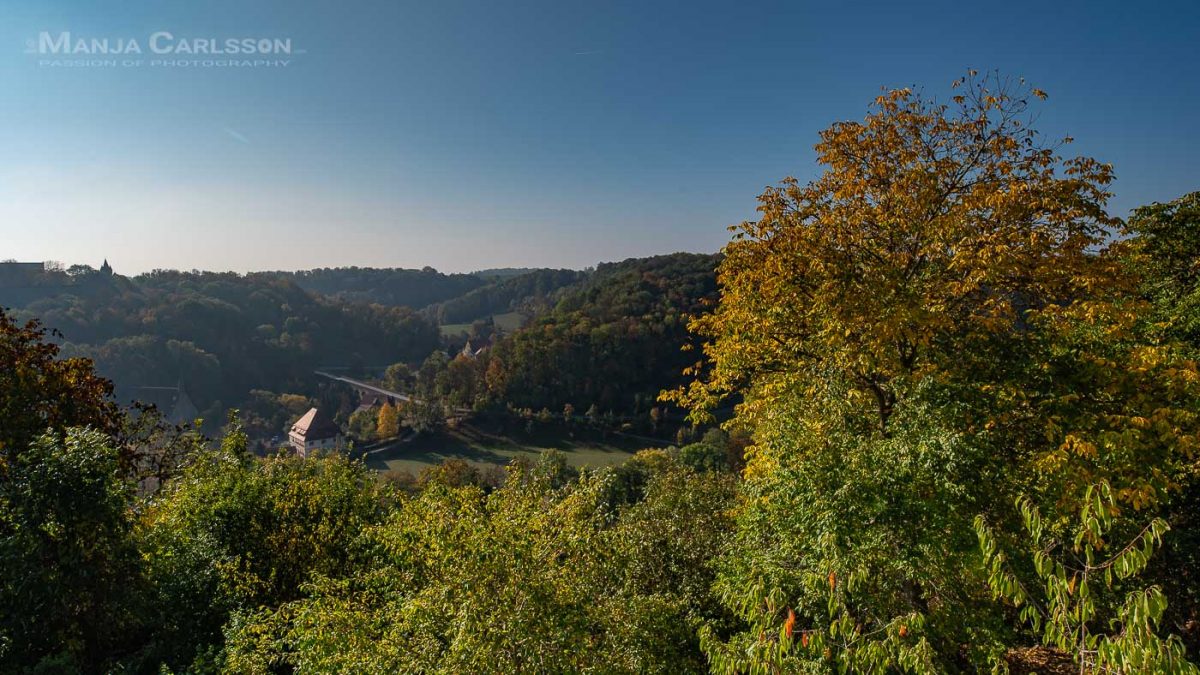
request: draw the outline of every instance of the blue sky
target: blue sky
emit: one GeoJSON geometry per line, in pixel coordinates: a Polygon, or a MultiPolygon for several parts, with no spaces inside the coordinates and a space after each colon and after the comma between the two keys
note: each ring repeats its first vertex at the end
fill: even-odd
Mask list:
{"type": "Polygon", "coordinates": [[[708,2],[280,2],[0,1],[0,258],[98,263],[106,256],[124,274],[160,267],[249,271],[348,265],[422,267],[461,271],[496,266],[571,266],[679,250],[715,251],[727,240],[726,226],[754,216],[755,195],[784,176],[813,177],[816,133],[836,120],[861,118],[880,87],[916,85],[939,95],[969,67],[1023,77],[1051,94],[1038,124],[1048,136],[1074,135],[1073,151],[1115,164],[1114,214],[1200,188],[1200,3],[1192,2],[708,2]],[[147,35],[164,30],[179,38],[290,38],[296,51],[286,68],[48,67],[24,49],[42,31],[79,37],[136,38],[145,51],[147,35]]]}

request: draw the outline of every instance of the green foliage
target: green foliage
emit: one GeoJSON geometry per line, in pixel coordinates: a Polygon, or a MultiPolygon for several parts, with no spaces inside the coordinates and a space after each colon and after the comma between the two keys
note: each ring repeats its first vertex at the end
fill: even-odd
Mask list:
{"type": "Polygon", "coordinates": [[[546,309],[556,291],[580,282],[586,277],[585,273],[573,270],[544,269],[497,280],[492,283],[472,290],[458,297],[428,308],[436,318],[439,324],[451,324],[466,323],[482,318],[513,311],[524,310],[526,314],[532,315],[546,309]]]}
{"type": "Polygon", "coordinates": [[[718,428],[707,431],[700,442],[689,444],[679,449],[679,456],[681,462],[697,471],[727,471],[740,464],[733,461],[731,455],[740,452],[740,444],[733,442],[728,433],[718,428]]]}
{"type": "Polygon", "coordinates": [[[398,409],[404,424],[417,433],[427,433],[439,429],[445,422],[445,413],[443,405],[437,401],[425,399],[415,399],[400,403],[398,409]]]}
{"type": "Polygon", "coordinates": [[[1178,637],[1160,638],[1157,631],[1168,602],[1159,587],[1129,588],[1135,578],[1145,569],[1168,528],[1166,521],[1155,517],[1116,551],[1110,542],[1120,514],[1112,488],[1105,482],[1087,490],[1073,536],[1061,541],[1050,533],[1038,509],[1027,498],[1017,501],[1029,537],[1026,546],[1038,584],[1025,584],[1013,571],[985,520],[979,516],[975,526],[989,573],[988,582],[995,595],[1012,603],[1045,644],[1071,654],[1083,672],[1124,673],[1200,673],[1200,669],[1186,661],[1184,649],[1178,637]],[[1123,602],[1118,594],[1124,589],[1123,602]]]}
{"type": "Polygon", "coordinates": [[[400,392],[408,390],[411,384],[413,376],[407,364],[403,363],[394,363],[386,368],[383,383],[384,387],[390,390],[400,392]]]}
{"type": "MultiPolygon", "coordinates": [[[[1166,203],[1156,203],[1135,209],[1127,224],[1127,233],[1132,235],[1128,264],[1142,275],[1142,292],[1153,304],[1153,312],[1146,326],[1146,331],[1159,341],[1182,341],[1190,350],[1189,356],[1194,358],[1200,348],[1200,218],[1200,192],[1194,192],[1166,203]]],[[[1157,557],[1149,574],[1162,587],[1172,599],[1166,615],[1168,624],[1182,635],[1191,654],[1200,653],[1200,521],[1200,481],[1193,478],[1168,505],[1164,515],[1171,522],[1172,531],[1163,554],[1157,557]]]]}
{"type": "Polygon", "coordinates": [[[243,417],[242,423],[247,432],[255,436],[269,438],[275,436],[284,437],[293,422],[315,405],[313,400],[305,396],[297,394],[278,394],[268,391],[255,389],[250,391],[246,407],[242,409],[243,417]]]}
{"type": "Polygon", "coordinates": [[[166,421],[161,411],[153,407],[136,406],[126,411],[118,440],[120,446],[130,458],[130,470],[124,474],[137,484],[139,496],[147,496],[153,494],[177,474],[188,461],[206,447],[208,440],[189,426],[177,426],[166,421]]]}
{"type": "Polygon", "coordinates": [[[129,535],[132,526],[129,509],[134,485],[120,477],[119,454],[109,438],[97,431],[71,428],[62,435],[50,433],[36,440],[10,464],[0,483],[0,626],[0,672],[15,672],[44,668],[49,672],[100,672],[104,663],[138,645],[142,580],[137,552],[129,535]]]}
{"type": "Polygon", "coordinates": [[[306,290],[348,301],[418,309],[461,296],[485,285],[485,280],[474,274],[443,274],[429,267],[420,270],[395,268],[387,269],[350,267],[346,268],[326,268],[295,272],[276,272],[264,274],[293,282],[306,290]]]}
{"type": "Polygon", "coordinates": [[[658,391],[681,383],[681,372],[691,361],[681,350],[688,341],[686,326],[688,317],[714,298],[717,256],[676,254],[601,265],[586,281],[558,292],[556,306],[531,324],[497,340],[489,350],[475,359],[454,359],[439,382],[440,396],[455,406],[470,408],[562,409],[569,404],[583,411],[594,406],[622,421],[636,420],[648,424],[650,411],[658,391]]]}
{"type": "Polygon", "coordinates": [[[612,473],[588,474],[576,482],[561,483],[555,463],[527,468],[513,467],[506,486],[488,495],[474,487],[432,487],[404,502],[386,523],[364,534],[365,568],[350,579],[314,582],[311,596],[237,626],[231,635],[229,667],[244,672],[264,672],[285,663],[302,671],[415,672],[690,672],[704,669],[692,631],[694,622],[714,611],[709,561],[719,546],[732,485],[728,478],[695,475],[675,465],[663,467],[650,481],[643,501],[614,508],[607,500],[612,473]]]}
{"type": "Polygon", "coordinates": [[[235,429],[220,449],[196,457],[189,467],[149,504],[138,528],[148,576],[160,595],[154,604],[161,612],[153,652],[174,667],[186,666],[204,645],[220,645],[222,628],[233,613],[274,606],[300,598],[302,586],[316,576],[342,575],[349,571],[351,545],[362,530],[383,518],[384,501],[372,475],[361,466],[336,455],[305,459],[282,455],[258,460],[245,453],[245,438],[235,429]]]}
{"type": "Polygon", "coordinates": [[[1194,480],[1160,512],[1170,525],[1171,533],[1165,538],[1164,547],[1152,560],[1146,575],[1148,582],[1161,586],[1170,601],[1163,623],[1164,629],[1180,635],[1193,659],[1200,651],[1200,615],[1200,481],[1194,480]]]}
{"type": "Polygon", "coordinates": [[[377,411],[371,408],[358,410],[351,414],[347,424],[350,437],[355,440],[362,443],[368,443],[378,439],[378,421],[379,415],[377,411]]]}
{"type": "Polygon", "coordinates": [[[1200,250],[1200,191],[1188,194],[1166,203],[1156,203],[1135,209],[1127,224],[1127,231],[1136,237],[1139,251],[1144,257],[1139,263],[1148,266],[1143,271],[1148,279],[1155,283],[1159,290],[1178,296],[1192,292],[1200,281],[1200,267],[1197,263],[1197,254],[1200,250]]]}
{"type": "Polygon", "coordinates": [[[774,667],[797,672],[837,667],[856,672],[916,671],[939,672],[981,663],[997,641],[998,615],[987,607],[970,521],[996,497],[975,487],[1002,468],[1003,458],[985,443],[933,422],[939,392],[913,392],[910,396],[925,403],[897,411],[888,438],[825,427],[792,409],[758,432],[773,442],[755,447],[755,456],[746,473],[734,547],[723,561],[718,586],[720,597],[748,626],[725,640],[706,632],[705,649],[718,672],[771,672],[774,667]],[[970,645],[972,653],[960,654],[963,644],[970,645]],[[784,633],[790,615],[790,637],[784,633]]]}

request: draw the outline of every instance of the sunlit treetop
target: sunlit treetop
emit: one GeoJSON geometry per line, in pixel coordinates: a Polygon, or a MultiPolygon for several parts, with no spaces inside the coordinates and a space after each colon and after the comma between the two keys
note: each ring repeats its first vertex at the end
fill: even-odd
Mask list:
{"type": "Polygon", "coordinates": [[[718,310],[695,321],[692,328],[705,339],[705,359],[692,372],[700,377],[689,388],[666,395],[691,408],[698,419],[731,392],[749,389],[743,418],[754,415],[756,401],[769,401],[773,391],[838,376],[875,415],[883,431],[896,401],[896,378],[929,374],[979,341],[1021,331],[1023,310],[1066,304],[1121,282],[1113,267],[1096,252],[1119,222],[1105,212],[1112,167],[1089,157],[1065,158],[1060,151],[1070,138],[1048,143],[1032,126],[1034,106],[1047,95],[1022,81],[970,73],[955,83],[951,100],[942,103],[911,89],[888,90],[875,99],[865,120],[838,122],[822,132],[815,150],[824,172],[808,185],[789,178],[759,196],[759,219],[738,225],[718,274],[723,294],[718,310]]]}

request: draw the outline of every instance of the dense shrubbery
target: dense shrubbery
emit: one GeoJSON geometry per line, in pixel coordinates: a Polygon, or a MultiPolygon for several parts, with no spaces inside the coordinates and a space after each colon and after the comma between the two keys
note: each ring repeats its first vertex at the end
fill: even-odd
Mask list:
{"type": "Polygon", "coordinates": [[[709,590],[712,578],[711,559],[719,548],[733,485],[729,474],[699,476],[664,458],[650,471],[640,499],[626,502],[618,488],[623,470],[607,470],[572,479],[561,475],[562,465],[551,462],[511,467],[506,485],[488,495],[475,486],[430,485],[414,497],[404,498],[385,523],[370,530],[358,543],[359,571],[348,577],[314,579],[304,599],[260,612],[233,626],[227,665],[237,672],[268,672],[280,663],[315,672],[701,672],[704,666],[693,629],[698,622],[720,620],[721,614],[709,590]]]}
{"type": "Polygon", "coordinates": [[[101,671],[102,665],[137,648],[140,635],[129,629],[141,620],[141,578],[138,552],[133,537],[132,484],[121,476],[119,453],[108,437],[96,431],[73,429],[62,435],[50,431],[2,468],[0,484],[0,626],[0,669],[6,672],[41,670],[46,672],[101,671]]]}

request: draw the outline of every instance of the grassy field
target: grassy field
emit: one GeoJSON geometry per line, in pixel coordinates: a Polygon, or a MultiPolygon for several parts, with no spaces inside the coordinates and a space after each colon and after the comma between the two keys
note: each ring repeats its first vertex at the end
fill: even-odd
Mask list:
{"type": "MultiPolygon", "coordinates": [[[[523,321],[523,316],[517,312],[510,312],[506,313],[493,315],[492,318],[496,326],[502,330],[510,333],[520,328],[523,321]]],[[[439,327],[444,336],[450,336],[467,334],[470,331],[471,323],[462,323],[460,324],[445,324],[439,327]]]]}
{"type": "Polygon", "coordinates": [[[369,453],[364,460],[369,467],[379,471],[406,470],[416,475],[424,468],[438,464],[447,459],[462,459],[481,467],[506,464],[516,456],[534,457],[547,450],[557,450],[565,453],[570,465],[597,467],[621,463],[638,451],[651,445],[645,441],[610,435],[606,438],[595,432],[580,431],[573,433],[563,429],[551,429],[536,431],[531,434],[520,433],[504,434],[467,425],[454,429],[448,429],[436,434],[423,435],[411,441],[398,443],[369,453]]]}

